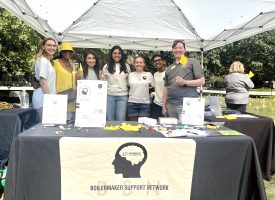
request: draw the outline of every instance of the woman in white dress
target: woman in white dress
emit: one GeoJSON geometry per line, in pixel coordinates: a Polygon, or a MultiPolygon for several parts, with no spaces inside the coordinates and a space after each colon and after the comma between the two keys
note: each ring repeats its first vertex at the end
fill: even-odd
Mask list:
{"type": "Polygon", "coordinates": [[[36,80],[40,83],[40,87],[35,90],[33,94],[32,99],[33,106],[36,110],[39,116],[40,123],[42,121],[43,103],[44,94],[56,94],[56,78],[55,71],[52,64],[51,60],[56,51],[57,47],[56,42],[53,38],[46,38],[42,41],[41,46],[41,48],[37,56],[34,67],[36,80]]]}

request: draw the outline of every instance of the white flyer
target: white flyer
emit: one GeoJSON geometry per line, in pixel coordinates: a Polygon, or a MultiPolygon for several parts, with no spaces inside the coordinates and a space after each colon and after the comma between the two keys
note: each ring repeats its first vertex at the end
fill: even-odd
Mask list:
{"type": "Polygon", "coordinates": [[[107,95],[107,82],[105,81],[89,80],[78,80],[77,85],[77,90],[76,109],[75,126],[80,127],[104,127],[106,123],[106,117],[107,95]]]}
{"type": "Polygon", "coordinates": [[[203,125],[204,121],[204,115],[205,99],[203,98],[185,98],[187,97],[183,98],[182,117],[182,124],[195,125],[203,125]]]}
{"type": "Polygon", "coordinates": [[[53,125],[56,124],[66,124],[67,116],[67,95],[49,94],[44,94],[43,106],[42,123],[43,124],[53,125]]]}

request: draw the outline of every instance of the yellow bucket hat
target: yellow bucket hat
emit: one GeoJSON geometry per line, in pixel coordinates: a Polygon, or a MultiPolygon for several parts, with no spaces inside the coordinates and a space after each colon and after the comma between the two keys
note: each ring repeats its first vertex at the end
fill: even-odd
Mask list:
{"type": "Polygon", "coordinates": [[[69,42],[63,42],[60,46],[60,51],[64,51],[65,50],[70,51],[74,51],[71,43],[69,42]]]}

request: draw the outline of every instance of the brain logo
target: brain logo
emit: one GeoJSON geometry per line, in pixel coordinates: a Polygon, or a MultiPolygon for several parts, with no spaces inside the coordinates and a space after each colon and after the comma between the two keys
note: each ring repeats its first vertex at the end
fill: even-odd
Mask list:
{"type": "Polygon", "coordinates": [[[114,164],[115,174],[122,174],[124,179],[125,178],[139,178],[141,177],[140,173],[140,169],[141,167],[145,162],[147,158],[147,151],[144,146],[138,143],[127,143],[122,145],[118,148],[116,152],[114,161],[112,162],[113,166],[114,164]]]}

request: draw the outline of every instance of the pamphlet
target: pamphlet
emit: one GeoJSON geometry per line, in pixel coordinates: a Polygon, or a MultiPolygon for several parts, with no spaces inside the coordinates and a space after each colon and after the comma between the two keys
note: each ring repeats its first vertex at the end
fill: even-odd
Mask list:
{"type": "Polygon", "coordinates": [[[107,95],[107,82],[105,81],[89,80],[78,80],[77,87],[76,113],[75,124],[75,126],[80,127],[104,127],[106,123],[106,117],[107,95]]]}
{"type": "Polygon", "coordinates": [[[50,125],[59,124],[66,124],[67,114],[67,95],[49,94],[44,94],[43,109],[42,120],[42,124],[50,125]]]}
{"type": "Polygon", "coordinates": [[[203,98],[186,98],[186,96],[183,100],[182,115],[182,124],[195,125],[203,125],[204,121],[204,115],[205,99],[203,98]]]}

